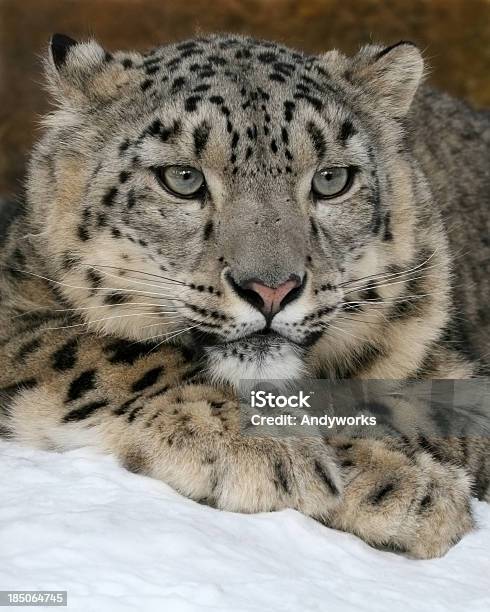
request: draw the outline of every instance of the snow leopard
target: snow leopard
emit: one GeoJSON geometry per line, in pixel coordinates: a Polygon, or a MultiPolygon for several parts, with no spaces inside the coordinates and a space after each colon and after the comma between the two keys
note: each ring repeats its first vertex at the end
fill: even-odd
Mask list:
{"type": "Polygon", "coordinates": [[[0,256],[0,426],[3,435],[12,441],[55,452],[86,446],[111,454],[127,469],[162,481],[189,498],[221,510],[248,513],[294,509],[330,527],[356,534],[368,544],[417,558],[439,557],[475,527],[470,498],[488,499],[490,466],[488,436],[442,436],[416,425],[398,437],[337,434],[330,436],[244,436],[236,390],[242,379],[402,380],[469,379],[485,375],[488,355],[488,224],[490,116],[423,84],[424,60],[412,42],[364,46],[351,58],[336,50],[314,56],[273,42],[226,34],[204,36],[142,52],[108,52],[94,40],[79,42],[59,33],[52,37],[45,63],[47,85],[54,103],[28,165],[25,199],[4,224],[0,256]]]}

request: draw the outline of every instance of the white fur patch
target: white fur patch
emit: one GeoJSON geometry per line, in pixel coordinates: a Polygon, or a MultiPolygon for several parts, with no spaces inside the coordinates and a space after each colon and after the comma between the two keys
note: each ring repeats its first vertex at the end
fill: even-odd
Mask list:
{"type": "MultiPolygon", "coordinates": [[[[305,373],[305,366],[301,357],[292,345],[285,343],[279,346],[272,346],[265,350],[260,350],[254,354],[246,355],[240,359],[240,355],[230,355],[226,349],[226,345],[208,348],[208,373],[214,383],[226,383],[238,388],[242,380],[269,380],[289,380],[302,377],[305,373]]],[[[240,352],[239,343],[237,343],[238,354],[240,352]]]]}

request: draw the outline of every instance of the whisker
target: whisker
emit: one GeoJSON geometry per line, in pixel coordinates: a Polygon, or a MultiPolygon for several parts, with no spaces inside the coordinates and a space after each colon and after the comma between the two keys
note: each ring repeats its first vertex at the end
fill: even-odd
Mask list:
{"type": "MultiPolygon", "coordinates": [[[[357,291],[361,291],[376,288],[381,288],[385,286],[389,286],[391,284],[398,284],[404,282],[408,282],[412,280],[416,280],[424,277],[424,275],[415,277],[409,276],[402,280],[395,282],[391,283],[383,283],[371,285],[367,285],[355,287],[352,288],[347,292],[344,295],[357,291]]],[[[442,263],[429,266],[422,271],[424,272],[433,269],[447,265],[443,262],[442,263]]],[[[454,289],[463,286],[463,284],[456,285],[451,283],[451,287],[454,289]]],[[[406,273],[402,273],[401,276],[406,273]]]]}
{"type": "Polygon", "coordinates": [[[434,292],[423,294],[415,294],[403,296],[398,297],[368,300],[356,300],[347,302],[343,302],[339,304],[339,306],[350,305],[361,305],[382,306],[386,305],[388,306],[396,303],[420,299],[426,297],[431,297],[437,295],[443,295],[447,292],[442,291],[440,292],[434,292]]]}
{"type": "MultiPolygon", "coordinates": [[[[51,312],[57,312],[61,313],[66,312],[73,312],[93,310],[104,308],[113,308],[116,306],[113,304],[103,304],[96,306],[79,307],[67,308],[52,308],[48,306],[44,306],[21,313],[15,316],[14,318],[25,316],[37,311],[42,310],[48,310],[51,312]]],[[[140,306],[151,307],[161,307],[161,304],[155,303],[127,302],[119,306],[130,307],[136,307],[140,306]]],[[[160,311],[158,314],[162,313],[165,314],[175,312],[173,311],[160,311]]]]}
{"type": "Polygon", "coordinates": [[[150,287],[157,287],[161,289],[167,291],[182,290],[185,288],[181,286],[173,284],[169,282],[143,278],[135,273],[126,273],[119,275],[114,275],[106,271],[97,268],[98,273],[104,274],[107,276],[112,276],[120,280],[125,280],[132,283],[137,284],[143,284],[150,287]],[[147,282],[143,283],[143,281],[147,280],[151,280],[152,284],[147,282]]]}
{"type": "Polygon", "coordinates": [[[137,270],[108,265],[97,264],[98,267],[102,267],[115,269],[130,272],[134,272],[136,273],[163,279],[169,282],[187,286],[187,284],[181,281],[160,275],[139,270],[137,270]]]}
{"type": "Polygon", "coordinates": [[[181,317],[176,317],[176,318],[168,322],[169,323],[162,322],[146,325],[140,327],[140,329],[144,329],[152,327],[167,325],[174,325],[177,320],[178,322],[179,318],[182,320],[181,317]]]}
{"type": "Polygon", "coordinates": [[[342,287],[348,284],[365,280],[369,278],[374,278],[378,277],[385,278],[394,277],[409,273],[417,270],[422,267],[428,262],[429,262],[436,253],[438,249],[436,248],[428,258],[421,263],[414,267],[407,270],[401,271],[396,273],[376,274],[372,275],[368,275],[359,279],[353,279],[340,284],[337,286],[342,287]]]}
{"type": "MultiPolygon", "coordinates": [[[[99,267],[104,267],[111,268],[122,271],[127,272],[132,272],[146,276],[150,276],[161,279],[163,279],[167,282],[160,284],[179,284],[186,285],[184,282],[161,275],[151,273],[141,270],[136,270],[115,266],[103,264],[90,264],[81,262],[75,263],[77,268],[88,267],[95,265],[99,267]]],[[[62,265],[56,268],[55,271],[58,273],[62,273],[66,272],[62,265]]],[[[66,251],[58,251],[53,253],[54,256],[64,256],[66,251]]],[[[146,259],[138,258],[139,261],[146,263],[146,259]]]]}
{"type": "Polygon", "coordinates": [[[338,320],[343,320],[355,322],[359,322],[363,324],[371,324],[380,325],[380,321],[368,321],[364,319],[359,319],[354,317],[350,317],[339,315],[335,316],[335,320],[340,319],[338,320]]]}
{"type": "MultiPolygon", "coordinates": [[[[115,305],[111,304],[104,304],[99,306],[80,307],[61,309],[53,309],[54,312],[79,311],[83,311],[102,308],[114,308],[115,305]]],[[[127,302],[119,306],[128,307],[143,306],[150,307],[160,307],[162,304],[154,303],[127,302]]],[[[172,311],[160,311],[163,313],[167,312],[171,313],[172,311]]]]}
{"type": "Polygon", "coordinates": [[[153,313],[141,312],[143,313],[134,313],[130,314],[118,315],[107,317],[102,318],[91,321],[78,323],[65,326],[55,327],[49,327],[43,329],[45,330],[57,330],[74,328],[79,327],[88,326],[92,324],[101,322],[115,319],[119,319],[128,317],[151,316],[155,314],[153,313]]]}
{"type": "MultiPolygon", "coordinates": [[[[425,271],[426,272],[429,270],[444,267],[446,265],[443,261],[442,263],[427,267],[417,272],[411,272],[407,274],[400,274],[397,278],[401,280],[396,281],[399,283],[404,282],[408,282],[422,278],[426,277],[425,271]],[[417,274],[422,272],[424,273],[419,276],[413,276],[413,274],[417,274]]],[[[360,290],[366,290],[372,288],[387,286],[390,284],[396,284],[395,282],[391,283],[385,283],[384,280],[391,280],[388,278],[385,279],[382,278],[368,282],[375,283],[372,285],[359,285],[356,287],[347,287],[349,290],[349,292],[360,290]]]]}
{"type": "Polygon", "coordinates": [[[365,286],[357,287],[351,289],[343,294],[348,295],[357,291],[365,291],[371,289],[376,289],[408,282],[409,281],[417,280],[422,278],[426,278],[425,275],[418,276],[391,282],[379,284],[365,286]]]}
{"type": "Polygon", "coordinates": [[[89,292],[96,291],[102,291],[121,292],[158,296],[162,299],[167,299],[171,300],[184,301],[178,298],[170,297],[164,294],[156,292],[151,292],[132,289],[124,289],[112,287],[106,287],[100,288],[81,286],[73,285],[59,281],[28,271],[20,269],[11,268],[15,270],[55,284],[61,286],[77,289],[82,289],[89,292]]]}
{"type": "Polygon", "coordinates": [[[367,340],[367,338],[366,337],[362,338],[355,335],[351,333],[340,327],[335,326],[330,323],[324,325],[325,329],[327,329],[331,328],[335,330],[339,331],[360,341],[363,342],[367,340]]]}
{"type": "MultiPolygon", "coordinates": [[[[120,276],[113,274],[104,270],[98,270],[99,266],[91,265],[87,265],[83,267],[86,267],[95,270],[109,277],[112,277],[121,280],[120,276]]],[[[161,284],[153,284],[131,279],[129,279],[129,282],[140,285],[156,288],[161,288],[161,284]]],[[[105,265],[101,267],[106,267],[105,265]]]]}
{"type": "MultiPolygon", "coordinates": [[[[148,354],[152,352],[158,348],[160,346],[169,340],[180,335],[197,327],[199,327],[199,325],[195,325],[183,329],[178,331],[179,332],[174,333],[167,337],[150,350],[148,354]]],[[[163,335],[159,334],[161,335],[155,336],[156,337],[160,337],[163,335]]]]}
{"type": "MultiPolygon", "coordinates": [[[[26,311],[13,316],[13,318],[19,318],[30,315],[30,314],[41,311],[46,311],[59,313],[70,312],[74,313],[82,311],[96,310],[102,308],[114,308],[118,305],[110,304],[103,304],[98,306],[63,308],[56,308],[54,309],[48,306],[44,306],[26,311]]],[[[118,306],[124,306],[124,308],[141,306],[150,307],[161,308],[162,304],[154,303],[128,302],[118,306]]],[[[185,310],[185,306],[180,306],[171,305],[172,310],[163,310],[153,313],[157,315],[177,313],[178,310],[185,310]]]]}

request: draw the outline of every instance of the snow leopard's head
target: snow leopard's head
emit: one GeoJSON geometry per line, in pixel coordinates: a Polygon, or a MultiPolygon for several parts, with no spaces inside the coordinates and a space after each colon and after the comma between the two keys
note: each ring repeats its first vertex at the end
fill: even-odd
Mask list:
{"type": "Polygon", "coordinates": [[[411,212],[415,175],[403,146],[403,122],[424,70],[420,52],[409,42],[388,47],[368,46],[351,59],[335,51],[312,57],[274,43],[233,36],[212,36],[154,49],[148,53],[107,52],[95,42],[78,43],[61,35],[53,36],[47,66],[49,84],[58,108],[45,120],[48,131],[35,150],[30,166],[29,197],[37,212],[48,259],[66,298],[103,331],[137,339],[201,342],[208,354],[210,371],[218,379],[294,376],[300,374],[305,351],[320,341],[329,348],[353,342],[366,314],[361,303],[375,302],[378,295],[364,280],[411,259],[411,212]]]}

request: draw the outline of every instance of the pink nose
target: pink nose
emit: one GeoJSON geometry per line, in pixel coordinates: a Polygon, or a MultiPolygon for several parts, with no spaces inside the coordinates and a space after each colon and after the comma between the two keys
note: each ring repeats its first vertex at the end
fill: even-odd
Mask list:
{"type": "Polygon", "coordinates": [[[246,289],[255,293],[259,296],[263,303],[263,305],[260,309],[265,315],[275,314],[280,310],[283,300],[290,292],[301,284],[299,278],[295,278],[287,281],[274,288],[268,286],[256,281],[252,281],[246,284],[246,289]]]}

